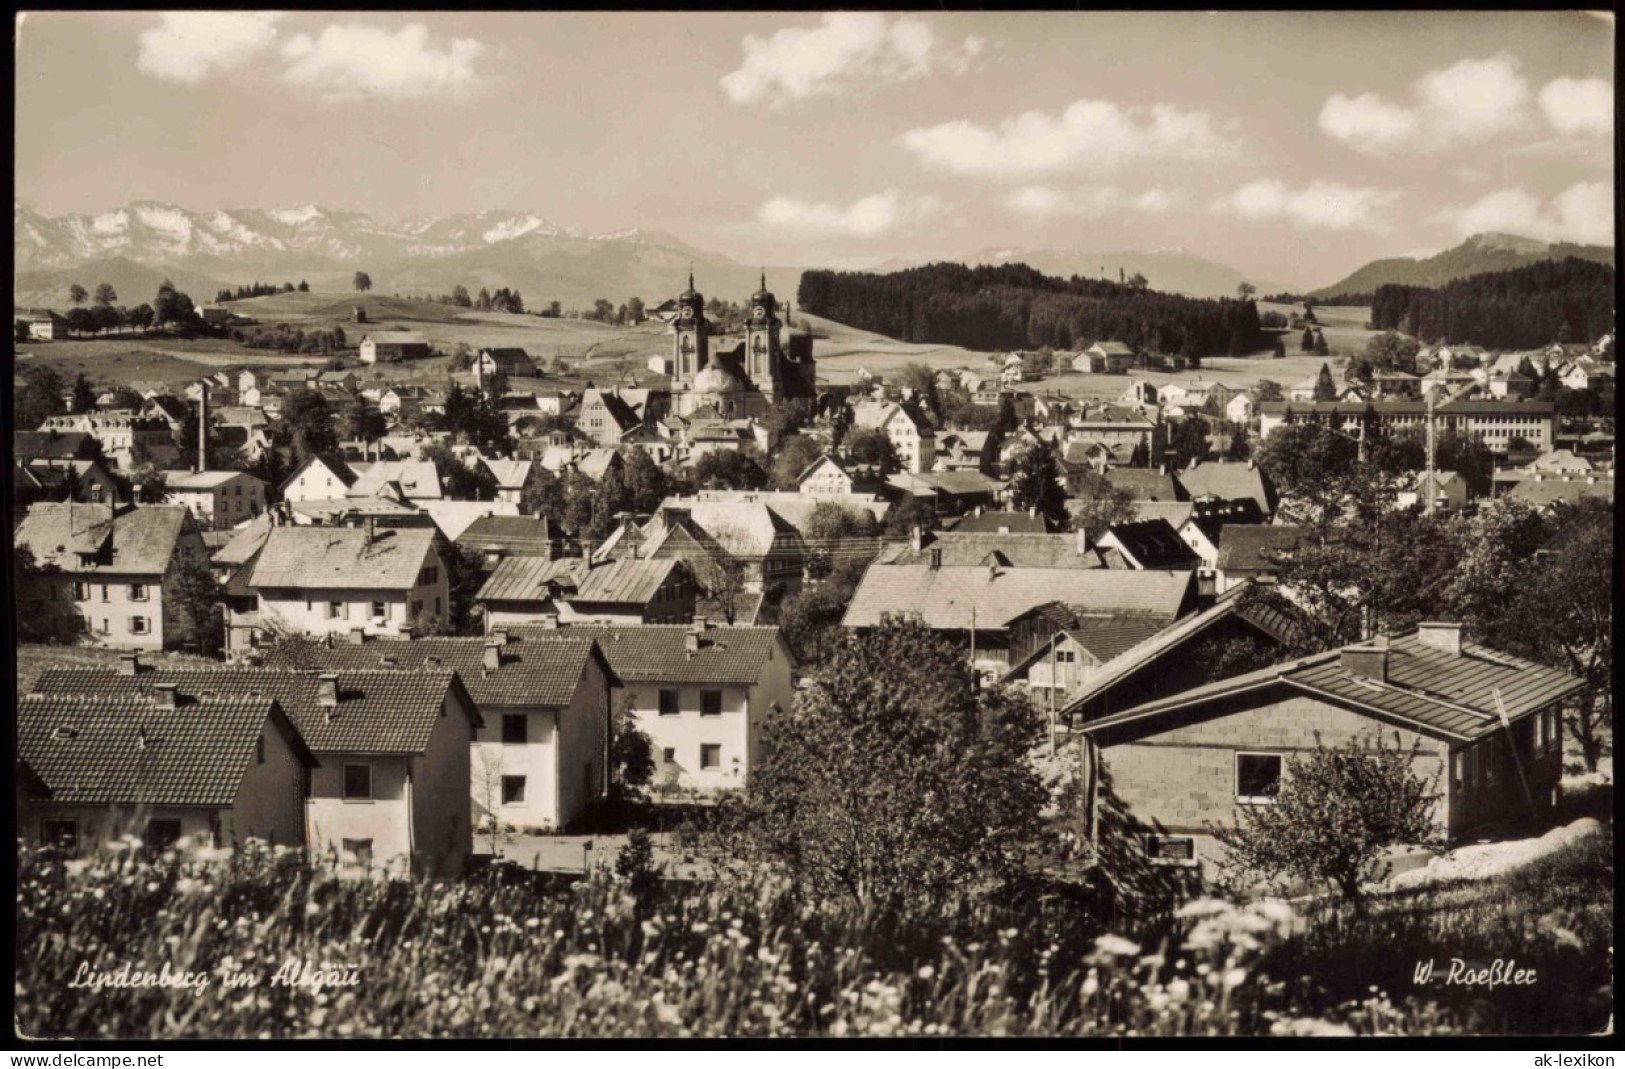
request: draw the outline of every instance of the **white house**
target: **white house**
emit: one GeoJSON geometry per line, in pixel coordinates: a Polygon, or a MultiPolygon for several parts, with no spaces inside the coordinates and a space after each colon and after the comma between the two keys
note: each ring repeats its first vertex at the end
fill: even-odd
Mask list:
{"type": "Polygon", "coordinates": [[[876,429],[882,431],[890,440],[904,471],[917,474],[929,471],[935,463],[935,448],[934,433],[927,423],[903,406],[890,402],[863,401],[854,406],[853,428],[876,429]]]}
{"type": "Polygon", "coordinates": [[[167,501],[187,508],[202,527],[223,530],[233,528],[265,511],[267,483],[256,477],[239,471],[202,471],[168,475],[165,486],[167,501]]]}

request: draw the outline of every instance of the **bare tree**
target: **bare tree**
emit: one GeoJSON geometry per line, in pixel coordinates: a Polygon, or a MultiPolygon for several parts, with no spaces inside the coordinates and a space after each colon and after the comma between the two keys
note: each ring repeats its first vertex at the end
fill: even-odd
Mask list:
{"type": "Polygon", "coordinates": [[[474,781],[479,791],[492,857],[501,857],[501,844],[504,840],[503,825],[498,815],[505,766],[504,747],[500,741],[478,743],[475,748],[476,755],[473,769],[474,781]]]}

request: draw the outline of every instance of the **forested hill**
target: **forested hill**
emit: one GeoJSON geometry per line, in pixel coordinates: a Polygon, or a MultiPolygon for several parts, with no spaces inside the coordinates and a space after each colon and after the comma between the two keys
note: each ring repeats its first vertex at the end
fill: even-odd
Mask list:
{"type": "Polygon", "coordinates": [[[1050,346],[1069,350],[1100,340],[1118,340],[1138,349],[1191,356],[1240,354],[1266,345],[1253,301],[1181,297],[1111,281],[1046,276],[1024,264],[970,267],[955,263],[937,263],[887,274],[810,270],[803,273],[796,301],[801,310],[904,341],[957,345],[982,351],[1050,346]]]}
{"type": "Polygon", "coordinates": [[[1337,294],[1371,294],[1381,285],[1439,288],[1457,280],[1492,272],[1504,272],[1539,262],[1555,262],[1570,257],[1610,264],[1614,261],[1614,250],[1610,247],[1564,243],[1552,244],[1508,234],[1487,233],[1470,236],[1460,245],[1424,259],[1396,258],[1373,261],[1339,282],[1311,292],[1310,296],[1323,303],[1338,303],[1330,299],[1337,294]]]}
{"type": "Polygon", "coordinates": [[[1377,330],[1398,329],[1428,342],[1468,343],[1503,349],[1533,348],[1556,341],[1591,342],[1614,329],[1615,272],[1611,266],[1571,257],[1558,262],[1542,262],[1512,270],[1475,275],[1435,289],[1395,285],[1379,286],[1373,297],[1371,319],[1377,330]]]}

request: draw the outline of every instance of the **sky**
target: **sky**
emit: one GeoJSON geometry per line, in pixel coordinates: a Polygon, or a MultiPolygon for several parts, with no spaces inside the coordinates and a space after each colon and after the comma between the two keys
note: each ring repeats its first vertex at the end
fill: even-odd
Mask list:
{"type": "Polygon", "coordinates": [[[845,267],[968,256],[982,249],[1155,250],[1182,248],[1266,280],[1307,288],[1331,283],[1376,257],[1433,254],[1478,231],[1506,231],[1549,240],[1613,243],[1613,26],[1606,16],[1570,12],[1262,13],[779,13],[721,14],[49,12],[24,14],[17,35],[16,199],[49,215],[104,212],[141,199],[194,209],[318,206],[361,211],[381,220],[503,209],[527,210],[589,233],[641,226],[750,263],[845,267]]]}

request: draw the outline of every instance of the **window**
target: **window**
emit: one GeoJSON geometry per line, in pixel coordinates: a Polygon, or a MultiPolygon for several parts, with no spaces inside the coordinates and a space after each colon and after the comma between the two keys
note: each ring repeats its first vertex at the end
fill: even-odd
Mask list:
{"type": "Polygon", "coordinates": [[[414,619],[421,615],[422,609],[422,600],[415,600],[411,602],[411,615],[414,619]]]}
{"type": "Polygon", "coordinates": [[[160,851],[170,848],[180,839],[182,832],[181,821],[174,819],[152,819],[147,822],[145,840],[145,846],[154,851],[160,851]]]}
{"type": "Polygon", "coordinates": [[[341,839],[342,853],[354,856],[355,863],[370,867],[373,859],[373,839],[341,839]]]}
{"type": "Polygon", "coordinates": [[[1075,651],[1066,650],[1057,651],[1055,655],[1057,663],[1068,664],[1074,663],[1075,659],[1075,651]]]}
{"type": "Polygon", "coordinates": [[[1479,748],[1476,744],[1466,748],[1462,754],[1465,777],[1465,785],[1470,788],[1476,787],[1478,783],[1479,771],[1479,748]]]}
{"type": "Polygon", "coordinates": [[[265,761],[265,740],[263,734],[256,739],[256,764],[264,765],[265,761]]]}
{"type": "Polygon", "coordinates": [[[147,618],[139,616],[134,616],[129,619],[129,629],[132,634],[147,634],[147,618]]]}
{"type": "Polygon", "coordinates": [[[104,495],[104,487],[99,483],[91,484],[90,491],[90,499],[92,503],[100,503],[104,495]]]}
{"type": "Polygon", "coordinates": [[[720,716],[722,711],[722,692],[718,690],[701,690],[700,695],[700,711],[702,716],[720,716]]]}
{"type": "Polygon", "coordinates": [[[373,618],[381,620],[387,619],[388,613],[388,605],[384,602],[376,601],[371,604],[371,614],[373,618]]]}
{"type": "Polygon", "coordinates": [[[504,714],[502,718],[502,743],[507,744],[523,744],[529,741],[527,728],[528,718],[525,714],[504,714]]]}
{"type": "Polygon", "coordinates": [[[524,805],[526,777],[522,776],[506,776],[501,777],[501,805],[524,805]]]}
{"type": "Polygon", "coordinates": [[[442,599],[438,595],[435,599],[435,604],[434,611],[437,616],[442,612],[442,599]]]}
{"type": "Polygon", "coordinates": [[[1194,839],[1189,837],[1157,836],[1153,835],[1146,838],[1146,855],[1155,863],[1170,864],[1195,863],[1194,839]]]}
{"type": "Polygon", "coordinates": [[[662,689],[659,692],[658,702],[659,716],[674,716],[680,713],[678,690],[662,689]]]}
{"type": "Polygon", "coordinates": [[[674,748],[664,748],[662,751],[662,759],[664,764],[674,764],[676,760],[676,752],[674,748]]]}
{"type": "Polygon", "coordinates": [[[41,822],[41,845],[58,847],[71,851],[76,850],[78,846],[78,822],[72,819],[46,819],[41,822]]]}
{"type": "Polygon", "coordinates": [[[100,633],[105,635],[110,633],[110,619],[108,618],[104,617],[100,619],[100,633]]]}
{"type": "Polygon", "coordinates": [[[1450,754],[1450,782],[1454,791],[1459,791],[1463,788],[1462,767],[1463,751],[1455,751],[1450,754]]]}
{"type": "Polygon", "coordinates": [[[700,767],[705,770],[720,767],[721,744],[702,744],[700,748],[700,767]]]}
{"type": "Polygon", "coordinates": [[[110,601],[110,586],[104,583],[101,587],[101,600],[104,604],[110,601]]]}
{"type": "Polygon", "coordinates": [[[1236,753],[1236,791],[1237,801],[1245,803],[1272,803],[1279,792],[1283,758],[1278,754],[1252,753],[1236,753]]]}
{"type": "Polygon", "coordinates": [[[1486,742],[1483,755],[1484,765],[1484,774],[1483,778],[1486,785],[1492,785],[1497,782],[1499,775],[1500,739],[1493,737],[1486,742]]]}
{"type": "Polygon", "coordinates": [[[418,585],[434,585],[438,580],[438,569],[435,565],[423,568],[419,576],[418,585]]]}
{"type": "Polygon", "coordinates": [[[347,606],[345,602],[329,602],[327,606],[327,618],[332,619],[347,618],[347,606]]]}
{"type": "Polygon", "coordinates": [[[369,764],[346,764],[343,768],[343,798],[347,800],[371,800],[373,796],[372,770],[369,764]]]}

